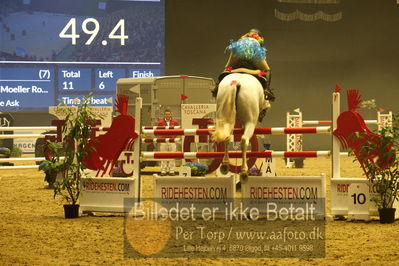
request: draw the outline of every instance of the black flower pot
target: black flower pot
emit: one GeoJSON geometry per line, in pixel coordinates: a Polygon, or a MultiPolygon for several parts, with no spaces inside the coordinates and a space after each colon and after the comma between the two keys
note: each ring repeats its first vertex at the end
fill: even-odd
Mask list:
{"type": "Polygon", "coordinates": [[[396,209],[394,208],[381,208],[383,209],[378,209],[379,213],[380,221],[380,223],[394,223],[395,219],[395,213],[396,209]]]}
{"type": "Polygon", "coordinates": [[[79,216],[79,206],[78,204],[76,205],[62,205],[64,206],[64,210],[65,218],[67,219],[74,218],[78,218],[79,216]]]}

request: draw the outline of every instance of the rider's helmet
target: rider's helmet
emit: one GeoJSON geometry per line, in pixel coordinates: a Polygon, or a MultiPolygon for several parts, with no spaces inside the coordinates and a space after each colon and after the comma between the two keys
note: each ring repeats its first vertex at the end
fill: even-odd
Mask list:
{"type": "Polygon", "coordinates": [[[242,36],[240,39],[244,39],[243,38],[256,40],[259,44],[260,46],[264,46],[264,39],[260,31],[260,30],[253,28],[254,29],[250,29],[249,32],[242,36]]]}

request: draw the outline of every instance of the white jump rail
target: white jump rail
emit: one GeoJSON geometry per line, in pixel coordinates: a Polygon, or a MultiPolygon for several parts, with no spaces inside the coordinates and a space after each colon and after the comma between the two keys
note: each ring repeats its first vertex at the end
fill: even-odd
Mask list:
{"type": "MultiPolygon", "coordinates": [[[[10,157],[8,158],[0,158],[0,163],[3,162],[10,162],[27,161],[43,161],[47,159],[44,157],[15,157],[10,157]]],[[[60,157],[60,159],[64,159],[66,157],[60,157]]]]}
{"type": "Polygon", "coordinates": [[[38,169],[39,165],[23,165],[19,166],[2,166],[1,165],[0,170],[10,170],[27,169],[38,169]]]}
{"type": "MultiPolygon", "coordinates": [[[[51,130],[55,131],[57,127],[53,126],[15,126],[13,127],[0,127],[0,132],[15,131],[40,131],[38,130],[47,131],[51,130]]],[[[46,136],[57,136],[57,134],[0,134],[0,139],[4,139],[35,138],[43,138],[46,136]]],[[[41,161],[46,160],[45,157],[23,157],[19,158],[0,158],[0,163],[9,162],[32,161],[41,161]]],[[[5,170],[26,169],[37,169],[39,165],[18,165],[16,166],[0,166],[0,170],[5,170]]]]}
{"type": "Polygon", "coordinates": [[[47,135],[48,136],[57,136],[57,134],[24,134],[0,134],[0,139],[7,139],[24,138],[43,138],[47,135]]]}
{"type": "Polygon", "coordinates": [[[0,127],[0,131],[23,131],[36,130],[42,130],[47,131],[54,130],[58,129],[54,126],[17,126],[13,127],[0,127]]]}
{"type": "Polygon", "coordinates": [[[47,159],[44,157],[19,157],[17,158],[11,157],[7,158],[0,158],[0,163],[3,162],[11,162],[28,161],[43,161],[47,159]]]}
{"type": "MultiPolygon", "coordinates": [[[[302,123],[302,125],[329,125],[333,122],[330,120],[303,120],[302,123]]],[[[365,120],[365,123],[368,124],[378,124],[377,120],[365,120]]]]}
{"type": "MultiPolygon", "coordinates": [[[[17,158],[11,157],[7,158],[0,158],[0,163],[8,162],[12,162],[31,161],[43,161],[47,159],[44,157],[19,157],[17,158]]],[[[15,166],[0,166],[0,170],[7,170],[26,169],[36,169],[40,166],[38,165],[19,165],[15,166]]],[[[60,159],[64,159],[66,157],[60,157],[60,159]]]]}

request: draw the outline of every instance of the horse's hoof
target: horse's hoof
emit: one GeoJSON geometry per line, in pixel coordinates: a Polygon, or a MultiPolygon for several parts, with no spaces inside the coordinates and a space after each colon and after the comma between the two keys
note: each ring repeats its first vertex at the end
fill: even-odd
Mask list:
{"type": "Polygon", "coordinates": [[[246,172],[241,172],[240,175],[240,180],[242,184],[246,183],[248,180],[248,173],[246,172]]]}
{"type": "Polygon", "coordinates": [[[226,174],[229,172],[229,165],[227,164],[222,164],[220,167],[220,172],[225,175],[226,174]]]}

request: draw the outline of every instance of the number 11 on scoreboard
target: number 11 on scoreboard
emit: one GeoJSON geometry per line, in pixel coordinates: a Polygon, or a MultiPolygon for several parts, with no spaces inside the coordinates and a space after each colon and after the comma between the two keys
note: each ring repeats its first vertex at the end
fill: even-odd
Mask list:
{"type": "Polygon", "coordinates": [[[68,82],[64,81],[63,83],[62,81],[63,86],[63,90],[71,90],[75,89],[73,87],[73,82],[68,82]]]}

